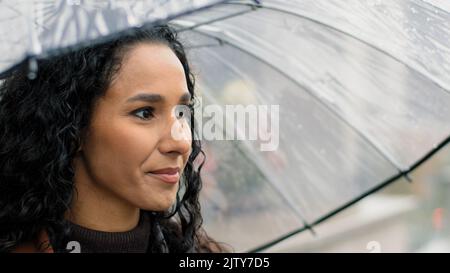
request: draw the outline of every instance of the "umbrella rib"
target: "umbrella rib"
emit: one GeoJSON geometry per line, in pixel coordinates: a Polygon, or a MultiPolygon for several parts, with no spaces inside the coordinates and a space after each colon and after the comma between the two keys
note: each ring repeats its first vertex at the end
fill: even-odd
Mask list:
{"type": "Polygon", "coordinates": [[[422,1],[421,3],[425,3],[425,5],[428,5],[433,8],[439,10],[444,13],[448,14],[449,12],[450,11],[446,10],[445,9],[430,2],[425,0],[426,1],[422,1]]]}
{"type": "MultiPolygon", "coordinates": [[[[401,178],[410,179],[408,174],[413,171],[434,155],[444,147],[450,143],[450,136],[449,136],[422,158],[417,161],[409,170],[399,173],[389,178],[379,185],[369,190],[365,193],[338,208],[323,216],[314,221],[311,225],[313,227],[323,222],[337,214],[347,208],[353,205],[365,197],[380,190],[401,178]]],[[[252,249],[247,252],[251,252],[250,253],[263,251],[289,238],[306,230],[308,227],[302,227],[287,234],[273,240],[261,246],[252,249]]]]}
{"type": "Polygon", "coordinates": [[[179,32],[183,32],[187,30],[191,30],[195,28],[199,27],[203,25],[211,24],[217,22],[225,20],[242,15],[249,13],[256,10],[254,7],[251,7],[251,9],[247,10],[220,17],[207,21],[202,22],[194,25],[192,26],[186,27],[176,31],[179,32]]]}
{"type": "Polygon", "coordinates": [[[427,75],[427,73],[415,68],[404,61],[400,59],[388,52],[374,45],[369,43],[358,37],[348,32],[327,24],[316,19],[297,13],[274,6],[269,5],[265,4],[257,5],[250,3],[228,2],[221,4],[235,5],[239,5],[254,6],[260,8],[264,8],[270,10],[276,11],[282,13],[289,14],[315,23],[338,32],[342,34],[346,35],[362,43],[371,48],[388,56],[424,77],[430,79],[432,83],[436,85],[440,89],[450,94],[450,90],[446,87],[445,87],[440,83],[431,75],[427,75]]]}
{"type": "Polygon", "coordinates": [[[187,46],[186,49],[194,49],[209,48],[213,48],[221,45],[219,44],[214,44],[210,43],[212,44],[203,44],[192,46],[187,46]]]}
{"type": "Polygon", "coordinates": [[[335,115],[340,120],[350,128],[364,140],[373,148],[385,159],[395,168],[400,172],[404,172],[397,164],[378,148],[366,135],[356,128],[346,120],[338,113],[321,100],[308,88],[289,75],[261,57],[246,49],[241,47],[238,45],[222,39],[212,34],[207,33],[202,31],[198,29],[192,29],[192,31],[202,34],[211,38],[218,39],[227,44],[233,47],[250,55],[267,65],[281,74],[303,89],[313,98],[329,111],[335,115]]]}
{"type": "MultiPolygon", "coordinates": [[[[312,227],[316,226],[321,223],[337,214],[342,211],[353,205],[362,199],[378,191],[396,181],[401,177],[405,176],[405,172],[401,172],[388,179],[382,183],[375,187],[364,193],[358,197],[332,211],[324,216],[321,217],[312,223],[311,224],[312,227]]],[[[304,226],[287,234],[273,240],[259,247],[248,250],[249,254],[250,253],[260,252],[265,250],[302,232],[308,228],[304,226]]]]}

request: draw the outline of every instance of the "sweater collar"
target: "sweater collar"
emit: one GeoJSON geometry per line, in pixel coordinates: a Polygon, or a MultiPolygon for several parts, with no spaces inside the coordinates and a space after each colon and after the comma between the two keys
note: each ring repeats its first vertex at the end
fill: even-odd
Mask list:
{"type": "Polygon", "coordinates": [[[80,248],[80,252],[85,253],[101,252],[102,253],[144,253],[148,250],[151,229],[150,220],[147,214],[141,211],[140,218],[137,226],[130,231],[122,232],[107,232],[99,231],[83,227],[73,223],[70,223],[71,231],[70,241],[74,241],[78,243],[80,248]]]}

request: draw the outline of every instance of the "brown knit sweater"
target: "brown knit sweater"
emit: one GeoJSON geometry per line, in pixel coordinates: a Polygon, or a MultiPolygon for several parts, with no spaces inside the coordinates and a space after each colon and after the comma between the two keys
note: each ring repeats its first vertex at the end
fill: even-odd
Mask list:
{"type": "MultiPolygon", "coordinates": [[[[152,216],[142,210],[138,224],[134,229],[124,232],[104,232],[90,229],[77,225],[73,223],[69,223],[72,231],[68,241],[79,246],[80,253],[140,253],[149,252],[149,245],[153,244],[152,251],[166,253],[170,251],[180,251],[174,248],[170,250],[168,243],[166,236],[173,236],[180,238],[178,227],[173,223],[166,222],[165,224],[171,226],[170,231],[165,237],[160,226],[157,221],[152,226],[152,216]]],[[[22,253],[54,253],[54,249],[50,243],[49,237],[46,231],[42,230],[36,240],[22,243],[13,248],[11,252],[22,253]]],[[[200,239],[200,243],[186,252],[232,252],[232,249],[210,240],[203,229],[199,234],[200,239]]],[[[68,250],[71,250],[68,243],[68,250]]]]}
{"type": "Polygon", "coordinates": [[[74,241],[79,243],[81,253],[146,253],[149,243],[150,234],[151,230],[150,219],[146,213],[141,212],[141,214],[138,225],[132,230],[124,232],[104,232],[86,228],[70,222],[72,232],[70,237],[70,241],[74,241]]]}

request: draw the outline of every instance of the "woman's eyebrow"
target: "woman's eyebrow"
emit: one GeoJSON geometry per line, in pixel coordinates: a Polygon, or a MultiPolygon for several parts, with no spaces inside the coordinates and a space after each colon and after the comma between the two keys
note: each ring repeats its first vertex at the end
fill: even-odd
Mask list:
{"type": "Polygon", "coordinates": [[[189,102],[191,99],[191,94],[189,93],[184,93],[180,98],[179,102],[181,103],[182,102],[189,102]]]}
{"type": "Polygon", "coordinates": [[[153,103],[162,101],[164,100],[162,96],[158,94],[141,93],[129,98],[128,98],[126,102],[128,103],[138,101],[153,102],[153,103]]]}
{"type": "MultiPolygon", "coordinates": [[[[143,101],[153,103],[164,101],[164,97],[158,94],[141,93],[129,98],[128,98],[126,102],[128,103],[138,101],[143,101]]],[[[189,102],[191,99],[191,94],[189,93],[185,93],[180,97],[179,102],[189,102]]]]}

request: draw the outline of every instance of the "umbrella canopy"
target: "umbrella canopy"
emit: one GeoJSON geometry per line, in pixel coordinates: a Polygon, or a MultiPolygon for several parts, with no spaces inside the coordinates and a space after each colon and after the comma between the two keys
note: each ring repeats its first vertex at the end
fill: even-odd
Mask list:
{"type": "Polygon", "coordinates": [[[258,250],[291,234],[309,229],[365,196],[407,174],[446,143],[450,130],[450,7],[439,1],[404,0],[400,1],[375,0],[323,1],[302,0],[288,1],[269,0],[263,1],[68,1],[0,2],[0,50],[12,53],[0,58],[0,73],[4,73],[29,56],[44,57],[87,44],[108,40],[132,27],[142,27],[155,22],[167,21],[177,29],[187,47],[197,78],[197,90],[202,96],[199,119],[202,123],[200,137],[204,140],[207,159],[203,172],[204,186],[202,201],[206,227],[213,238],[230,243],[237,251],[258,250]],[[227,105],[242,105],[248,111],[246,123],[233,123],[234,117],[225,111],[227,105]],[[256,140],[249,137],[252,124],[257,128],[256,140]],[[215,127],[213,137],[209,133],[213,122],[215,127]],[[18,27],[11,33],[11,24],[18,27]]]}
{"type": "Polygon", "coordinates": [[[176,1],[158,0],[116,0],[76,0],[32,1],[22,0],[16,1],[6,0],[0,2],[0,18],[1,22],[0,33],[0,51],[9,53],[0,58],[0,74],[12,68],[20,61],[30,56],[45,57],[85,45],[102,42],[115,37],[123,31],[133,27],[141,27],[147,23],[155,23],[159,21],[166,21],[181,15],[207,8],[222,1],[216,0],[180,0],[176,1]]]}

